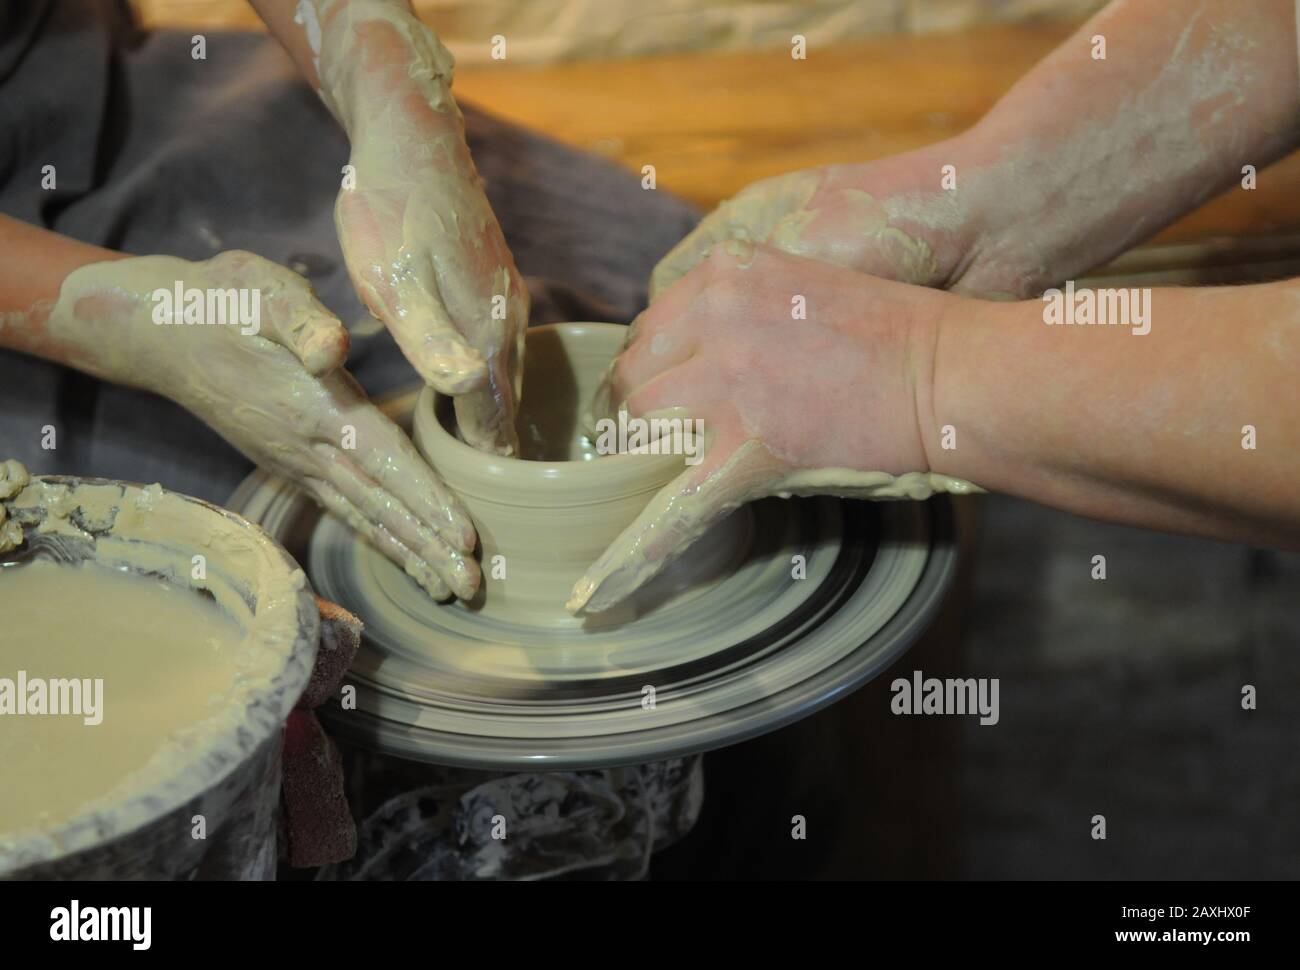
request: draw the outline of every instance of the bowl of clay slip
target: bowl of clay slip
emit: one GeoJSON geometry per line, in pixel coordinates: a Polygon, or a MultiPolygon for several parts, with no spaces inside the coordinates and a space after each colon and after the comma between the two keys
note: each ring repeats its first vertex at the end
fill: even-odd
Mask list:
{"type": "Polygon", "coordinates": [[[598,454],[583,417],[611,361],[624,345],[627,327],[605,323],[558,323],[528,329],[523,390],[516,424],[521,444],[519,458],[481,453],[458,439],[451,401],[426,387],[414,411],[413,436],[417,448],[469,510],[478,532],[484,581],[478,597],[467,605],[497,620],[544,626],[584,626],[617,624],[652,609],[656,609],[727,571],[743,553],[748,534],[745,514],[731,516],[624,607],[593,617],[573,618],[564,610],[573,586],[619,534],[632,523],[657,492],[687,468],[686,455],[639,453],[598,454]]]}
{"type": "MultiPolygon", "coordinates": [[[[49,476],[35,478],[4,506],[9,518],[25,527],[22,545],[0,557],[0,584],[12,570],[43,559],[71,568],[84,563],[158,579],[209,599],[239,625],[238,674],[216,712],[183,734],[170,737],[151,759],[102,796],[89,800],[75,815],[51,825],[0,832],[0,879],[273,879],[283,723],[309,681],[319,638],[319,616],[309,583],[285,550],[254,524],[217,506],[160,488],[92,478],[49,476]],[[195,838],[195,818],[205,821],[206,836],[195,838]],[[196,574],[195,563],[201,555],[205,568],[196,574]]],[[[62,769],[56,761],[46,779],[22,779],[28,785],[56,782],[62,769]]]]}

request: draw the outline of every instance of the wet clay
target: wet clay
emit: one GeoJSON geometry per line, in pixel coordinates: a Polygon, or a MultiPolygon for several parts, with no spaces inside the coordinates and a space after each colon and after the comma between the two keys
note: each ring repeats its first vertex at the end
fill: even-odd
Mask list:
{"type": "Polygon", "coordinates": [[[201,736],[205,722],[225,708],[239,678],[244,633],[236,622],[209,600],[167,582],[94,564],[66,565],[38,561],[5,569],[0,576],[0,613],[5,629],[0,641],[0,761],[8,777],[0,807],[0,832],[55,825],[68,820],[94,800],[114,801],[147,778],[149,761],[179,756],[201,736]],[[56,712],[59,694],[50,684],[57,681],[77,681],[73,710],[56,712]]]}
{"type": "Polygon", "coordinates": [[[12,498],[28,485],[29,478],[26,468],[20,463],[12,459],[0,462],[0,553],[7,552],[17,547],[23,541],[22,528],[18,522],[8,519],[7,510],[3,502],[12,498]]]}
{"type": "Polygon", "coordinates": [[[651,287],[652,299],[687,272],[717,243],[733,255],[743,256],[746,244],[764,244],[797,255],[852,268],[858,266],[863,249],[869,247],[885,255],[899,280],[925,285],[935,282],[939,271],[937,260],[927,242],[897,227],[903,214],[890,212],[886,205],[865,191],[849,187],[829,187],[827,168],[798,172],[754,184],[723,203],[673,250],[653,272],[651,287]],[[822,224],[843,228],[830,233],[822,224]]]}
{"type": "Polygon", "coordinates": [[[5,501],[9,524],[24,526],[28,536],[59,536],[93,542],[97,559],[109,565],[127,565],[183,584],[201,587],[253,637],[272,647],[284,632],[276,627],[293,608],[307,583],[301,570],[286,571],[284,561],[268,555],[262,544],[232,523],[214,523],[211,517],[196,513],[195,504],[156,485],[133,489],[114,483],[78,483],[37,477],[5,501]],[[216,578],[192,581],[195,553],[211,558],[220,555],[227,564],[223,571],[237,575],[239,587],[216,578]],[[249,598],[258,605],[255,612],[250,606],[249,598]]]}
{"type": "Polygon", "coordinates": [[[28,344],[18,343],[17,349],[48,355],[52,349],[63,362],[108,381],[154,391],[202,412],[190,400],[203,392],[209,368],[247,367],[251,348],[265,347],[264,340],[289,348],[309,374],[321,374],[335,367],[346,348],[333,315],[316,299],[307,281],[293,272],[245,251],[232,250],[197,263],[168,256],[146,256],[107,260],[78,267],[64,279],[56,301],[39,303],[29,310],[28,344]],[[257,293],[255,323],[186,318],[182,307],[155,300],[155,293],[173,293],[183,282],[183,288],[209,294],[257,293]]]}
{"type": "MultiPolygon", "coordinates": [[[[38,758],[47,767],[38,773],[17,772],[28,793],[0,799],[0,872],[60,856],[128,831],[194,797],[233,769],[280,726],[307,683],[319,636],[319,614],[304,575],[280,548],[238,516],[152,485],[142,487],[90,479],[30,477],[18,462],[4,462],[0,488],[6,533],[13,546],[0,573],[0,680],[43,678],[103,679],[101,724],[48,715],[0,714],[0,765],[38,758]]],[[[16,701],[11,690],[0,711],[16,701]]]]}
{"type": "Polygon", "coordinates": [[[375,410],[351,376],[336,366],[346,353],[347,335],[299,275],[246,251],[229,251],[197,263],[159,255],[119,259],[85,265],[66,276],[56,301],[29,309],[17,349],[50,356],[102,379],[159,393],[189,410],[259,465],[305,485],[318,501],[379,545],[436,598],[471,594],[478,583],[477,568],[466,556],[474,541],[472,526],[449,491],[422,465],[407,439],[375,410]],[[257,328],[169,319],[151,295],[172,292],[181,282],[187,290],[230,293],[252,290],[259,294],[257,328]],[[350,453],[337,446],[350,427],[361,448],[350,453]]]}
{"type": "MultiPolygon", "coordinates": [[[[528,329],[529,392],[518,415],[517,430],[526,461],[476,452],[456,437],[456,425],[446,401],[428,389],[416,405],[413,436],[417,446],[469,509],[479,532],[484,583],[481,595],[469,605],[503,621],[565,627],[581,624],[563,609],[573,584],[661,490],[687,467],[685,454],[618,454],[597,456],[584,428],[584,413],[609,364],[627,336],[624,326],[575,322],[528,329]]],[[[720,524],[714,538],[681,564],[664,588],[685,589],[735,562],[743,549],[749,519],[742,515],[720,524]]]]}
{"type": "Polygon", "coordinates": [[[615,538],[607,550],[573,588],[565,607],[571,613],[601,614],[666,569],[678,568],[678,563],[697,554],[697,543],[706,542],[705,533],[723,523],[738,509],[759,498],[828,495],[854,499],[886,500],[899,499],[924,500],[938,493],[965,494],[983,493],[983,489],[966,481],[931,472],[892,473],[841,468],[793,470],[756,439],[743,443],[724,465],[701,483],[667,487],[652,498],[645,510],[651,518],[674,522],[669,544],[656,532],[629,527],[615,538]],[[718,492],[725,491],[731,498],[719,503],[718,492]]]}

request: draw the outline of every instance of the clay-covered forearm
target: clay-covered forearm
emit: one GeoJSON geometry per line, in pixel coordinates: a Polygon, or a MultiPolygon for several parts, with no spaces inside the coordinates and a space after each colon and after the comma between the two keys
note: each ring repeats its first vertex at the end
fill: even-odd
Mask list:
{"type": "Polygon", "coordinates": [[[267,27],[271,34],[285,50],[313,89],[319,90],[320,86],[317,70],[321,35],[318,4],[296,0],[249,0],[250,4],[267,27]]]}
{"type": "Polygon", "coordinates": [[[261,17],[352,138],[361,137],[365,124],[390,99],[418,98],[436,114],[446,114],[449,127],[455,131],[461,117],[450,94],[454,60],[435,35],[414,13],[408,0],[249,0],[261,17]]]}
{"type": "Polygon", "coordinates": [[[980,285],[979,277],[1021,279],[1020,294],[1025,297],[1103,263],[1243,178],[1243,165],[1261,170],[1300,141],[1300,82],[1294,0],[1179,0],[1158,3],[1119,0],[1108,6],[1023,79],[961,141],[963,149],[958,183],[970,207],[983,213],[985,225],[967,290],[998,288],[980,285]]]}
{"type": "Polygon", "coordinates": [[[932,469],[999,490],[1088,516],[1124,523],[1271,545],[1300,546],[1300,505],[1294,496],[1300,479],[1300,398],[1295,379],[1300,360],[1300,286],[1292,282],[1247,287],[1150,290],[1142,322],[1134,316],[1128,325],[1046,325],[1043,300],[1006,304],[954,300],[939,327],[934,353],[932,393],[919,409],[932,469]]]}
{"type": "Polygon", "coordinates": [[[91,245],[0,215],[0,249],[6,256],[0,263],[0,347],[27,353],[80,369],[95,376],[112,380],[115,376],[106,372],[102,357],[95,348],[102,345],[93,328],[71,333],[49,327],[49,316],[64,281],[70,274],[84,266],[124,258],[122,254],[91,245]]]}

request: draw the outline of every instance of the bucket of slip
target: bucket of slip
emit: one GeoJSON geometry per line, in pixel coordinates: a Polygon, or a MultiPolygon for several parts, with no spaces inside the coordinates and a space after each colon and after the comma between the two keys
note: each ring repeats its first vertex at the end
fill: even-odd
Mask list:
{"type": "MultiPolygon", "coordinates": [[[[39,574],[49,587],[53,634],[59,617],[88,607],[61,600],[59,570],[91,571],[111,582],[140,579],[165,598],[188,597],[231,629],[229,669],[197,719],[151,742],[143,761],[104,789],[56,814],[41,812],[0,831],[0,879],[274,879],[283,724],[308,683],[317,648],[320,621],[310,584],[288,553],[257,526],[223,508],[160,488],[93,478],[37,476],[4,505],[9,519],[23,527],[23,543],[0,557],[0,591],[27,570],[26,582],[39,574]]],[[[96,642],[88,655],[125,677],[155,678],[122,693],[135,699],[169,690],[156,671],[130,666],[128,642],[193,646],[197,668],[212,671],[214,642],[177,633],[133,614],[114,618],[130,634],[125,640],[96,642]],[[123,649],[117,661],[101,652],[123,649]]],[[[64,758],[52,750],[45,777],[8,777],[5,785],[56,786],[29,792],[29,803],[40,806],[42,793],[74,779],[76,746],[90,744],[82,734],[72,741],[64,732],[64,758]]],[[[33,635],[26,643],[12,643],[0,656],[38,666],[52,639],[33,635]]],[[[0,751],[21,740],[16,717],[0,716],[0,751]]],[[[106,680],[104,724],[113,716],[111,680],[106,680]]],[[[14,671],[0,669],[0,678],[14,677],[14,671]]]]}

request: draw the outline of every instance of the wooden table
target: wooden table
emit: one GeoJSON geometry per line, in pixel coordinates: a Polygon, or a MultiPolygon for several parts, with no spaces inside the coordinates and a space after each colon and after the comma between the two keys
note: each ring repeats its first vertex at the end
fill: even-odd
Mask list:
{"type": "MultiPolygon", "coordinates": [[[[956,34],[893,35],[810,49],[806,61],[793,61],[787,48],[736,54],[703,53],[529,67],[505,62],[458,67],[456,92],[498,115],[545,132],[559,140],[606,156],[639,173],[643,164],[655,164],[659,185],[708,209],[758,178],[824,163],[864,160],[910,149],[957,134],[975,122],[1020,77],[1075,30],[1074,23],[995,26],[956,34]]],[[[1176,244],[1175,263],[1204,240],[1256,237],[1243,253],[1229,244],[1229,257],[1253,261],[1300,256],[1300,154],[1263,171],[1256,191],[1233,190],[1204,206],[1155,238],[1158,244],[1176,244]]],[[[135,0],[146,27],[263,29],[251,6],[230,0],[135,0]]],[[[1224,244],[1212,245],[1212,259],[1224,259],[1224,244]]]]}
{"type": "MultiPolygon", "coordinates": [[[[457,94],[499,115],[543,131],[564,142],[605,155],[639,173],[643,164],[655,164],[659,185],[708,208],[758,178],[817,164],[863,160],[911,149],[956,134],[976,122],[1012,84],[1073,31],[1072,24],[994,27],[955,35],[891,36],[811,50],[806,61],[794,61],[786,49],[739,54],[686,55],[618,61],[590,61],[539,67],[499,65],[467,67],[457,72],[457,94]]],[[[1210,237],[1300,232],[1300,154],[1261,172],[1257,191],[1232,190],[1158,236],[1161,242],[1200,240],[1210,237]]]]}

